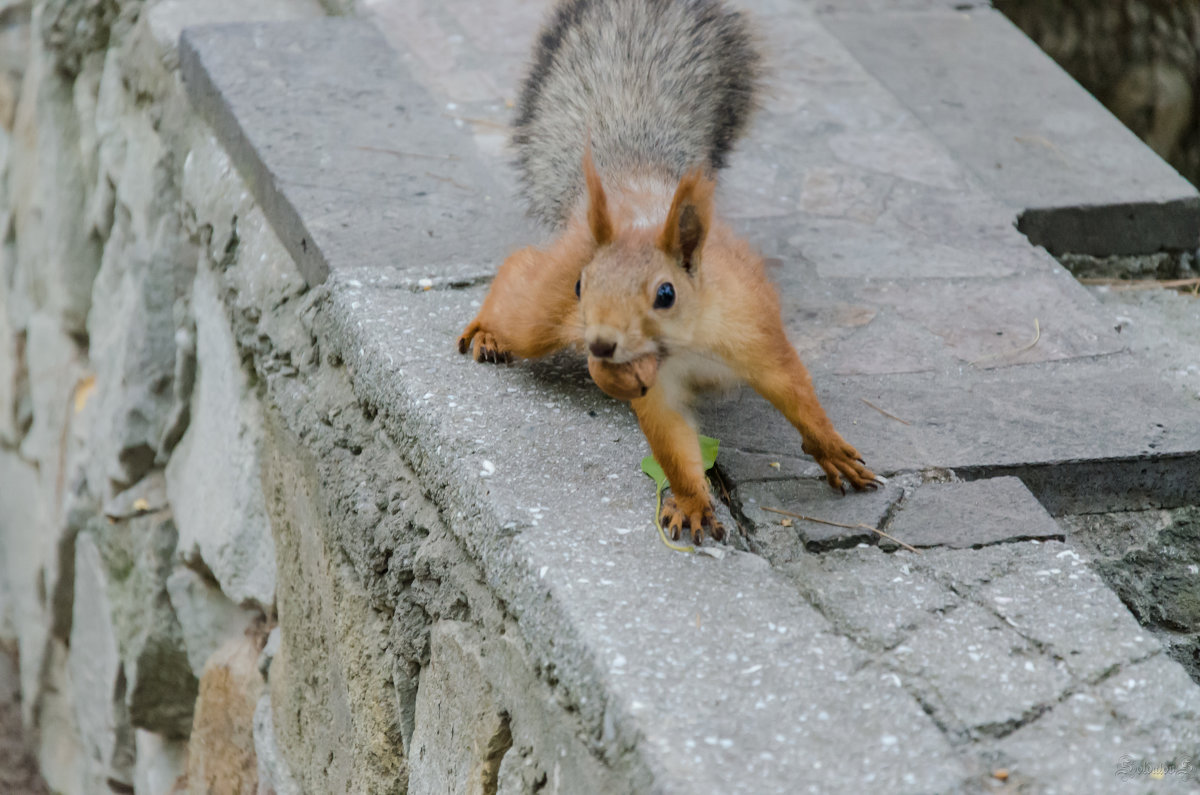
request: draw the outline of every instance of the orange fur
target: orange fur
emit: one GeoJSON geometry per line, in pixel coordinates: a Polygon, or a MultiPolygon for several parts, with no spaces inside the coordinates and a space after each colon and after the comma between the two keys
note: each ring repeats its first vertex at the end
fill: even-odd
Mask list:
{"type": "Polygon", "coordinates": [[[465,353],[474,341],[477,360],[506,361],[513,357],[537,357],[565,347],[587,345],[593,353],[590,372],[604,374],[607,390],[626,397],[637,393],[627,386],[638,383],[632,369],[657,356],[657,374],[648,390],[630,402],[655,457],[667,475],[673,494],[663,507],[663,520],[676,538],[687,527],[698,542],[706,528],[718,540],[725,534],[713,515],[690,406],[696,394],[732,379],[744,380],[779,409],[802,435],[804,450],[820,464],[832,488],[844,490],[843,479],[857,489],[874,488],[874,476],[854,449],[839,436],[819,403],[808,373],[783,330],[778,294],[767,277],[762,258],[714,214],[714,182],[700,170],[691,171],[675,184],[653,173],[639,172],[609,176],[607,193],[588,152],[583,164],[587,189],[562,235],[545,250],[526,248],[510,256],[499,271],[480,312],[459,338],[459,350],[465,353]],[[664,284],[670,284],[673,302],[665,307],[655,304],[664,284]],[[581,297],[574,295],[577,281],[581,284],[581,297]]]}

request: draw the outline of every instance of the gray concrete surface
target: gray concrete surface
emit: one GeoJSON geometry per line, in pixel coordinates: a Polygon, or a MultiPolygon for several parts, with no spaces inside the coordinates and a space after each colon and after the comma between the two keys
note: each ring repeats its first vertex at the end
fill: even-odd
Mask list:
{"type": "Polygon", "coordinates": [[[824,6],[822,21],[866,68],[907,106],[990,193],[1020,214],[1019,227],[1033,243],[1056,253],[1076,252],[1103,256],[1145,254],[1165,249],[1192,250],[1200,246],[1200,198],[1193,187],[1119,122],[998,11],[985,6],[953,8],[951,3],[928,3],[919,8],[873,8],[866,12],[855,2],[824,6]]]}
{"type": "MultiPolygon", "coordinates": [[[[361,23],[305,23],[187,31],[182,49],[185,82],[310,283],[323,283],[312,334],[344,366],[356,399],[378,415],[528,644],[538,670],[548,670],[596,759],[630,773],[630,789],[669,792],[955,792],[1001,788],[996,769],[1037,792],[1183,791],[1192,781],[1124,781],[1113,773],[1124,754],[1160,763],[1200,759],[1198,688],[1074,551],[1052,537],[1048,516],[1082,506],[1163,507],[1196,499],[1200,436],[1196,398],[1165,383],[1154,363],[1132,351],[1089,294],[1013,228],[1013,208],[982,186],[970,166],[864,66],[804,4],[750,3],[779,68],[755,130],[734,159],[720,202],[749,236],[783,263],[776,273],[793,337],[817,377],[818,391],[844,434],[894,483],[873,496],[808,501],[818,472],[799,450],[800,439],[756,398],[742,394],[715,403],[705,419],[719,437],[745,548],[716,559],[668,552],[650,528],[654,490],[637,468],[646,447],[627,408],[602,396],[570,356],[500,368],[478,366],[454,352],[453,340],[485,292],[484,276],[528,229],[509,199],[500,126],[536,17],[534,3],[379,4],[377,20],[400,56],[361,23]],[[889,555],[869,546],[810,554],[811,537],[747,506],[784,496],[830,519],[904,528],[943,548],[889,555]],[[974,479],[1017,473],[1045,508],[1023,490],[961,482],[948,469],[974,479]],[[972,509],[949,515],[934,505],[957,491],[972,509]],[[989,511],[980,490],[1006,505],[989,511]]],[[[351,561],[372,540],[343,538],[351,561]]]]}

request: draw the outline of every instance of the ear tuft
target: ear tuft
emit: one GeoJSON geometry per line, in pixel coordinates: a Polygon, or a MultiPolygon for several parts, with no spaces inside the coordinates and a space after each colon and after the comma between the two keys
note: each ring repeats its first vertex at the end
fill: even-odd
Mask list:
{"type": "Polygon", "coordinates": [[[715,183],[698,167],[684,175],[678,186],[657,244],[666,253],[674,258],[690,274],[699,263],[701,250],[711,221],[712,201],[715,183]]]}
{"type": "Polygon", "coordinates": [[[589,139],[584,155],[582,164],[588,193],[588,206],[587,215],[589,227],[597,245],[602,246],[611,242],[613,238],[613,227],[608,213],[606,196],[599,176],[595,168],[589,139]]]}

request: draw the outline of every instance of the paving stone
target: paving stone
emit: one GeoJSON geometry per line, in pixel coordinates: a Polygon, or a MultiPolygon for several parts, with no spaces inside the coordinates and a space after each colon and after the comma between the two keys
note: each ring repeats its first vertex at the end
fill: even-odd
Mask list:
{"type": "Polygon", "coordinates": [[[1148,660],[1124,667],[1096,688],[1095,692],[1109,704],[1115,716],[1157,741],[1165,739],[1173,741],[1178,752],[1189,757],[1194,763],[1196,753],[1200,751],[1200,693],[1179,664],[1162,654],[1148,660]]]}
{"type": "Polygon", "coordinates": [[[888,663],[909,678],[909,684],[948,731],[960,738],[1003,735],[1063,697],[1073,680],[1064,666],[1013,631],[992,613],[976,605],[966,604],[941,616],[940,620],[919,628],[886,655],[888,663]]]}
{"type": "Polygon", "coordinates": [[[888,533],[915,547],[945,546],[952,548],[971,548],[1023,539],[1063,539],[1063,531],[1046,512],[1020,480],[1014,477],[1005,477],[966,482],[925,484],[916,488],[899,507],[888,526],[888,533]]]}
{"type": "Polygon", "coordinates": [[[1125,759],[1141,758],[1146,753],[1152,761],[1165,763],[1173,760],[1163,758],[1163,747],[1138,736],[1135,728],[1115,722],[1107,703],[1090,693],[1082,692],[1068,696],[1045,714],[990,747],[988,757],[994,767],[1009,770],[1009,780],[1015,785],[1035,788],[1039,792],[1062,794],[1081,792],[1121,795],[1129,793],[1187,792],[1195,786],[1192,782],[1171,776],[1158,781],[1149,779],[1149,775],[1122,777],[1119,772],[1125,759]]]}
{"type": "Polygon", "coordinates": [[[1075,556],[1075,552],[1063,542],[1030,540],[986,547],[977,550],[927,549],[911,561],[914,568],[926,573],[963,594],[975,594],[983,587],[1001,578],[1022,570],[1035,571],[1047,568],[1050,561],[1075,556]]]}
{"type": "MultiPolygon", "coordinates": [[[[1161,377],[1122,355],[1110,359],[1044,365],[1046,369],[1020,368],[1020,379],[1009,369],[846,377],[830,375],[815,378],[818,395],[834,423],[879,474],[948,467],[967,479],[1011,475],[1020,477],[1051,515],[1172,507],[1200,502],[1200,428],[1193,420],[1196,402],[1168,395],[1161,377]],[[862,404],[864,398],[910,423],[904,425],[862,404]],[[1069,393],[1078,402],[1069,414],[1063,411],[1062,396],[1069,393]],[[1104,435],[1090,432],[1097,425],[1105,428],[1104,435]]],[[[804,459],[800,438],[782,416],[753,393],[742,391],[706,407],[702,414],[705,432],[746,450],[777,450],[774,460],[804,459]]]]}
{"type": "Polygon", "coordinates": [[[936,623],[940,617],[961,605],[962,598],[943,585],[913,568],[909,553],[886,554],[876,549],[860,548],[845,550],[834,550],[818,555],[808,555],[779,569],[791,579],[797,589],[830,620],[838,631],[848,635],[871,651],[880,651],[898,646],[917,628],[927,623],[936,623]]]}
{"type": "Polygon", "coordinates": [[[1102,256],[1141,254],[1167,249],[1192,250],[1200,243],[1200,200],[1195,190],[994,8],[979,6],[963,11],[944,7],[936,10],[874,9],[867,13],[827,6],[822,20],[866,68],[913,112],[990,192],[1022,214],[1019,226],[1032,242],[1056,252],[1077,252],[1102,256]]]}
{"type": "Polygon", "coordinates": [[[761,553],[776,564],[795,558],[802,548],[814,552],[832,548],[878,543],[881,538],[869,528],[881,528],[889,512],[902,496],[905,485],[916,478],[896,478],[870,492],[844,496],[832,490],[825,481],[816,479],[768,481],[759,483],[744,483],[736,487],[742,515],[753,524],[753,541],[761,553]],[[773,508],[848,526],[837,526],[786,516],[766,510],[773,508]]]}
{"type": "Polygon", "coordinates": [[[1159,642],[1141,628],[1129,610],[1080,556],[1068,549],[1057,551],[1045,544],[1041,567],[1021,566],[981,587],[977,593],[980,599],[1024,636],[1034,639],[1050,652],[1060,658],[1075,677],[1084,682],[1093,682],[1116,667],[1154,654],[1161,649],[1159,642]]]}
{"type": "Polygon", "coordinates": [[[1197,717],[1200,713],[1200,695],[1179,666],[1160,654],[1149,660],[1120,669],[1102,684],[1070,695],[1041,716],[990,747],[996,765],[1010,765],[1016,782],[1037,782],[1038,791],[1067,793],[1083,791],[1100,793],[1153,792],[1191,792],[1200,781],[1194,762],[1200,749],[1197,717]],[[1175,765],[1171,772],[1154,778],[1149,773],[1154,767],[1175,765]],[[1054,748],[1054,754],[1045,754],[1045,748],[1054,748]]]}

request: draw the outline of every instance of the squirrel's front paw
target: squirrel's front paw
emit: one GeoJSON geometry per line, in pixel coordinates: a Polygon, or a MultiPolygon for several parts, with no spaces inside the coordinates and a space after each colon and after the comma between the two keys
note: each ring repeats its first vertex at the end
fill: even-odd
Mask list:
{"type": "Polygon", "coordinates": [[[694,543],[701,544],[706,529],[714,541],[722,541],[725,537],[725,530],[714,514],[707,495],[698,498],[686,499],[670,495],[663,502],[659,520],[675,542],[679,540],[683,529],[689,529],[694,543]]]}
{"type": "Polygon", "coordinates": [[[844,441],[836,431],[830,431],[829,435],[819,439],[805,440],[802,446],[803,451],[812,456],[824,471],[831,487],[845,494],[844,478],[857,490],[875,490],[877,486],[874,473],[866,467],[865,463],[855,448],[844,441]]]}
{"type": "Polygon", "coordinates": [[[512,353],[507,351],[492,332],[482,329],[477,320],[467,327],[458,340],[458,349],[460,353],[467,353],[474,341],[473,359],[480,362],[505,363],[512,361],[512,353]]]}

